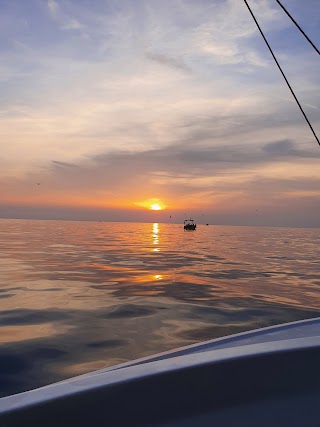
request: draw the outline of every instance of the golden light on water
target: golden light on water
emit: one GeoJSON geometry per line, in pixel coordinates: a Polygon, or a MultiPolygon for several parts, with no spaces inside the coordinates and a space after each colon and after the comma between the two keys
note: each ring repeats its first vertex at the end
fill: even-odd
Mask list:
{"type": "MultiPolygon", "coordinates": [[[[159,231],[159,225],[158,223],[154,223],[152,229],[153,244],[156,245],[160,244],[159,243],[159,235],[158,237],[159,231]]],[[[156,249],[160,250],[157,248],[156,248],[156,249]]]]}
{"type": "MultiPolygon", "coordinates": [[[[152,227],[152,231],[153,243],[156,247],[152,248],[153,252],[158,252],[160,251],[159,247],[157,247],[158,244],[159,246],[159,224],[157,223],[153,223],[152,227]]],[[[163,278],[164,277],[160,274],[158,274],[153,276],[153,278],[156,280],[162,280],[163,278]]]]}

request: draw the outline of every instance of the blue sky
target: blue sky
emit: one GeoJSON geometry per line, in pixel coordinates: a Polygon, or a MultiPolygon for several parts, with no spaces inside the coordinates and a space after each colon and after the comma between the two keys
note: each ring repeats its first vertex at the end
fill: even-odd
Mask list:
{"type": "MultiPolygon", "coordinates": [[[[180,211],[207,212],[207,222],[254,224],[319,226],[319,206],[320,151],[272,60],[243,2],[239,0],[186,1],[182,0],[150,1],[74,1],[53,0],[1,1],[0,46],[2,60],[0,64],[0,127],[2,146],[0,157],[0,216],[48,216],[48,207],[59,211],[59,217],[72,217],[76,206],[79,218],[95,219],[105,213],[107,219],[117,220],[120,210],[123,218],[149,220],[149,214],[135,209],[146,200],[158,199],[180,218],[180,211]],[[251,215],[257,205],[262,215],[251,215]]],[[[320,135],[319,58],[281,10],[274,0],[251,0],[250,3],[316,130],[320,135]]],[[[282,0],[316,45],[320,46],[320,6],[317,0],[282,0]]]]}

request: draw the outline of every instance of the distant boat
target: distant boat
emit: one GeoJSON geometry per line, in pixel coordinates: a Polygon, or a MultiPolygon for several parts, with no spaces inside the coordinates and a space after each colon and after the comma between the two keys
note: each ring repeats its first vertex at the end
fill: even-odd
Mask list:
{"type": "Polygon", "coordinates": [[[196,225],[192,219],[187,219],[189,220],[184,220],[184,229],[187,230],[194,230],[196,229],[196,225]]]}

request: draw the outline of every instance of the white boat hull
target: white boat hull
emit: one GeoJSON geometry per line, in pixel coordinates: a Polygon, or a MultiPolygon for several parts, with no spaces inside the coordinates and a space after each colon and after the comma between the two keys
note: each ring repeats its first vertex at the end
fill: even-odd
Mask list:
{"type": "Polygon", "coordinates": [[[120,426],[124,425],[191,426],[297,426],[320,426],[320,318],[261,329],[214,340],[90,373],[48,386],[0,399],[0,426],[16,426],[120,426]]]}

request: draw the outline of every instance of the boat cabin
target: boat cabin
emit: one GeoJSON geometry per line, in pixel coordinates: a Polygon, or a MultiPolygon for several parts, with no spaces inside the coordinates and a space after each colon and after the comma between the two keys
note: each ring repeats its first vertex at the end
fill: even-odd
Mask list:
{"type": "Polygon", "coordinates": [[[195,230],[196,228],[196,224],[195,224],[193,219],[186,219],[188,220],[184,220],[184,229],[187,230],[195,230]]]}

